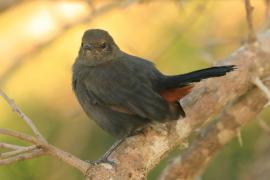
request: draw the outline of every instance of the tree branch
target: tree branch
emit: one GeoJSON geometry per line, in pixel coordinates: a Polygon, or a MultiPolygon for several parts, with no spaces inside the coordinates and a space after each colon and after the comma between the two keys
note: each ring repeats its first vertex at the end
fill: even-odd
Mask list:
{"type": "Polygon", "coordinates": [[[0,152],[0,159],[7,158],[20,154],[25,153],[30,151],[34,151],[32,150],[37,149],[37,146],[35,145],[34,145],[20,149],[8,152],[3,153],[1,154],[0,152]]]}
{"type": "Polygon", "coordinates": [[[25,148],[24,146],[20,146],[6,143],[0,143],[0,149],[3,148],[14,150],[17,150],[25,148]]]}
{"type": "Polygon", "coordinates": [[[11,107],[13,111],[17,113],[19,117],[21,117],[32,130],[37,137],[41,140],[45,142],[48,142],[45,139],[33,123],[31,119],[22,112],[18,106],[17,107],[13,100],[11,100],[0,88],[0,96],[2,96],[11,107]]]}
{"type": "Polygon", "coordinates": [[[1,13],[6,10],[12,7],[13,7],[18,4],[22,2],[22,0],[5,0],[3,1],[4,0],[0,1],[0,11],[1,13]]]}
{"type": "MultiPolygon", "coordinates": [[[[82,173],[86,174],[89,164],[86,162],[79,159],[71,154],[64,151],[55,147],[55,146],[48,144],[48,143],[34,137],[26,134],[24,133],[14,131],[6,129],[0,128],[0,134],[9,136],[17,138],[34,144],[41,148],[46,152],[52,156],[53,156],[62,161],[76,168],[82,172],[82,173]]],[[[1,163],[2,159],[1,161],[0,159],[0,165],[1,163]]],[[[21,158],[18,159],[22,160],[21,158]]],[[[29,156],[28,156],[29,158],[31,157],[29,156]]]]}
{"type": "Polygon", "coordinates": [[[42,49],[50,44],[55,41],[56,38],[63,34],[64,31],[66,31],[71,28],[80,24],[87,23],[89,23],[93,18],[101,15],[114,9],[118,7],[126,7],[132,4],[137,2],[137,0],[120,0],[118,1],[114,1],[107,3],[104,5],[100,7],[96,8],[90,3],[89,4],[89,14],[86,15],[82,17],[76,21],[72,23],[64,23],[60,24],[59,31],[47,41],[42,41],[37,43],[34,47],[27,51],[23,53],[18,55],[15,59],[12,60],[12,63],[8,69],[4,72],[0,78],[0,85],[1,85],[5,84],[8,79],[23,65],[22,61],[30,57],[34,54],[38,52],[42,49]]]}
{"type": "Polygon", "coordinates": [[[32,151],[27,153],[19,154],[17,155],[6,159],[0,160],[0,165],[6,165],[14,163],[20,161],[24,160],[33,159],[33,158],[41,156],[47,154],[41,149],[35,149],[32,151]]]}
{"type": "Polygon", "coordinates": [[[261,118],[259,118],[258,122],[260,127],[267,133],[270,134],[270,126],[261,118]]]}
{"type": "Polygon", "coordinates": [[[265,4],[265,18],[266,24],[269,24],[269,21],[268,23],[269,19],[269,12],[270,0],[264,0],[265,4]]]}
{"type": "Polygon", "coordinates": [[[252,14],[254,9],[255,8],[251,5],[250,0],[244,0],[245,2],[246,17],[248,26],[248,38],[247,42],[251,44],[252,43],[256,42],[257,40],[253,25],[252,14]]]}
{"type": "Polygon", "coordinates": [[[46,143],[42,141],[41,141],[38,139],[32,136],[28,135],[24,133],[19,132],[10,130],[8,129],[0,128],[0,134],[8,136],[14,137],[18,139],[32,143],[37,145],[44,144],[46,143]]]}
{"type": "MultiPolygon", "coordinates": [[[[187,150],[184,151],[173,163],[169,164],[160,177],[160,180],[189,179],[193,179],[200,174],[214,156],[217,151],[224,147],[232,138],[236,136],[239,128],[254,118],[264,107],[268,100],[264,93],[259,89],[254,87],[244,95],[240,97],[234,102],[229,105],[228,106],[211,125],[201,130],[200,134],[187,150]]],[[[268,87],[270,87],[270,83],[268,81],[268,87]]]]}

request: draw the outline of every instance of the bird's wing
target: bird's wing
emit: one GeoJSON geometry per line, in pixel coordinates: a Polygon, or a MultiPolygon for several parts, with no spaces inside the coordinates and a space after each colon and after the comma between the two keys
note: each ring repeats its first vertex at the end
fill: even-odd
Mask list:
{"type": "Polygon", "coordinates": [[[129,65],[127,68],[126,64],[120,63],[115,63],[115,65],[112,63],[111,65],[103,66],[99,71],[98,66],[85,82],[86,89],[98,99],[104,106],[109,107],[113,110],[122,112],[127,113],[136,114],[144,118],[156,120],[162,120],[166,119],[170,112],[169,106],[167,102],[157,93],[153,89],[152,85],[147,76],[147,74],[143,75],[138,72],[136,73],[129,69],[129,65]]]}

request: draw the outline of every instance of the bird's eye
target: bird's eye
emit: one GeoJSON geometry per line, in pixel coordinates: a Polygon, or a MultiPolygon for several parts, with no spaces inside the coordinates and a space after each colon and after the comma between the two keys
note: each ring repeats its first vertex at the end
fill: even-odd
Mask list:
{"type": "Polygon", "coordinates": [[[104,42],[100,44],[100,48],[105,49],[107,46],[108,45],[104,42]]]}

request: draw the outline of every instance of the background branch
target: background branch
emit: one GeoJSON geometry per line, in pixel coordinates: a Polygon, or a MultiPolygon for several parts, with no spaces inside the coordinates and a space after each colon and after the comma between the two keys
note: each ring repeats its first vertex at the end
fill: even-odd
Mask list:
{"type": "Polygon", "coordinates": [[[94,18],[98,16],[100,16],[116,8],[124,8],[134,3],[139,2],[136,0],[121,0],[117,1],[113,1],[106,4],[100,7],[96,8],[95,8],[92,3],[89,3],[89,14],[83,16],[79,19],[72,23],[65,23],[61,22],[60,24],[61,26],[59,31],[53,36],[48,39],[50,40],[45,41],[41,41],[37,43],[34,47],[29,50],[25,51],[25,52],[14,59],[13,58],[12,63],[8,69],[1,75],[0,80],[0,85],[4,85],[9,78],[24,64],[23,60],[28,58],[32,56],[37,53],[45,47],[48,46],[52,43],[66,31],[67,31],[73,27],[77,26],[81,24],[88,23],[94,18]]]}
{"type": "Polygon", "coordinates": [[[31,159],[47,154],[41,149],[36,149],[31,152],[20,154],[17,155],[12,157],[1,160],[0,161],[0,165],[6,165],[14,163],[19,161],[31,159]]]}
{"type": "Polygon", "coordinates": [[[253,43],[257,40],[255,31],[254,30],[253,22],[252,18],[252,14],[254,9],[255,8],[251,5],[250,0],[244,0],[245,2],[246,17],[248,26],[248,38],[247,42],[249,43],[253,43]]]}
{"type": "Polygon", "coordinates": [[[20,146],[6,143],[0,143],[0,149],[3,148],[14,150],[17,150],[24,149],[24,146],[20,146]]]}
{"type": "Polygon", "coordinates": [[[19,117],[21,117],[31,129],[37,137],[41,140],[45,142],[48,142],[45,139],[33,123],[31,119],[22,112],[18,106],[17,107],[13,100],[11,100],[0,88],[0,96],[2,96],[11,107],[13,111],[17,113],[19,117]]]}
{"type": "MultiPolygon", "coordinates": [[[[87,171],[89,164],[86,162],[81,160],[69,153],[57,148],[56,147],[49,144],[48,143],[29,135],[23,133],[10,130],[6,129],[0,128],[0,134],[9,136],[32,143],[43,149],[44,151],[60,160],[65,162],[70,165],[76,168],[85,174],[87,171]]],[[[20,159],[18,160],[23,160],[24,158],[17,156],[20,159]]],[[[5,162],[5,160],[0,160],[0,164],[2,164],[2,161],[5,162]]],[[[31,154],[26,157],[30,158],[31,154]]],[[[32,157],[37,157],[35,156],[34,156],[32,157]]],[[[13,159],[12,162],[14,162],[13,159]]]]}
{"type": "Polygon", "coordinates": [[[20,3],[24,0],[0,0],[0,12],[8,9],[9,8],[10,8],[18,4],[19,3],[20,3]]]}
{"type": "Polygon", "coordinates": [[[22,148],[22,149],[15,150],[13,151],[7,152],[0,154],[0,159],[6,158],[14,156],[18,154],[27,153],[25,152],[34,151],[32,150],[37,149],[37,146],[36,145],[32,145],[32,146],[22,148]]]}
{"type": "Polygon", "coordinates": [[[259,117],[258,121],[259,125],[264,131],[270,135],[270,127],[263,119],[259,117]]]}

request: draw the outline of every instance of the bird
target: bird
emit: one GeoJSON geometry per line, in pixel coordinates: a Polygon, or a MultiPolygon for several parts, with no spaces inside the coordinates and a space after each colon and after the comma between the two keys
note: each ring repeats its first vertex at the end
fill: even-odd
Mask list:
{"type": "Polygon", "coordinates": [[[151,123],[156,122],[163,123],[177,120],[186,117],[186,113],[180,103],[180,100],[191,92],[195,83],[204,79],[223,76],[227,73],[235,69],[235,65],[217,66],[199,70],[184,74],[176,75],[166,75],[160,72],[151,61],[126,53],[119,48],[111,36],[107,31],[100,29],[89,29],[84,32],[81,43],[78,55],[72,67],[72,87],[76,97],[82,108],[89,118],[93,120],[104,130],[113,136],[117,138],[116,142],[100,159],[91,162],[95,164],[104,163],[114,164],[108,158],[111,154],[127,137],[132,136],[140,132],[151,123]]]}

